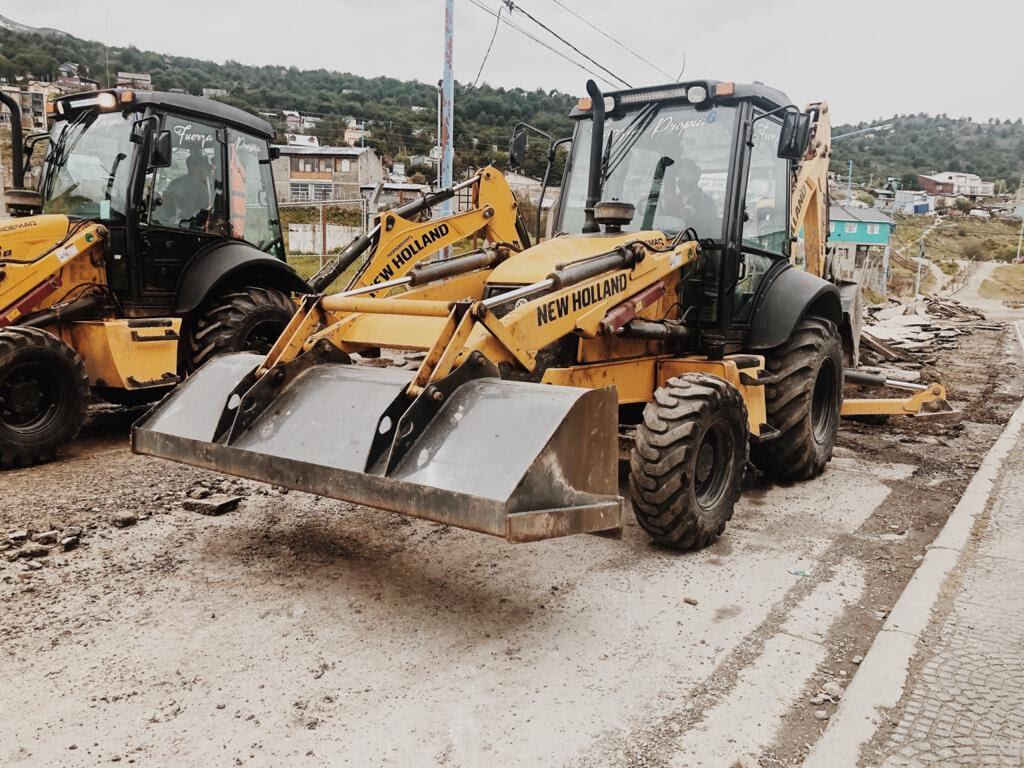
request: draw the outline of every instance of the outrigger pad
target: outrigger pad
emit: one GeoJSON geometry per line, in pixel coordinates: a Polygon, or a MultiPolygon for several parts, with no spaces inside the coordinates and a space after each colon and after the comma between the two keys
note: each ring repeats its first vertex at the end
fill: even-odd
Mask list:
{"type": "Polygon", "coordinates": [[[382,412],[406,389],[412,372],[333,363],[315,364],[295,377],[229,446],[216,432],[229,398],[261,359],[256,355],[238,354],[213,359],[140,420],[133,430],[133,450],[210,469],[496,535],[512,541],[532,541],[575,533],[615,530],[622,526],[622,501],[617,494],[617,398],[613,388],[594,390],[479,378],[465,382],[451,394],[395,467],[386,476],[364,471],[382,412]]]}

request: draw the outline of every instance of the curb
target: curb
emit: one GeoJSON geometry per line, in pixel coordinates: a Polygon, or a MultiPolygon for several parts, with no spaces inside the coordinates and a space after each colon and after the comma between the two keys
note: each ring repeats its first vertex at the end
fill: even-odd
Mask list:
{"type": "MultiPolygon", "coordinates": [[[[1024,431],[1024,401],[1022,401],[989,451],[939,534],[929,547],[924,559],[896,603],[845,692],[841,703],[831,721],[802,764],[803,768],[857,768],[862,747],[872,738],[882,722],[881,710],[895,706],[901,698],[920,635],[927,626],[933,609],[949,575],[959,562],[978,517],[986,509],[1005,459],[1024,431]]],[[[1024,351],[1024,321],[1015,323],[1018,341],[1024,351]]]]}

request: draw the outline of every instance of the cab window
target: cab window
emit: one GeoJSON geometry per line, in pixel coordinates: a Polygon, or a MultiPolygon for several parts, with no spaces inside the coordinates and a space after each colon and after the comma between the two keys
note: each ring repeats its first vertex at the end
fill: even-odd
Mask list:
{"type": "Polygon", "coordinates": [[[765,275],[775,260],[786,253],[788,230],[787,214],[789,175],[787,162],[776,155],[781,125],[770,118],[755,121],[745,196],[742,241],[744,248],[741,255],[740,272],[734,299],[734,323],[741,324],[749,322],[757,293],[765,275]],[[768,253],[753,253],[751,247],[768,253]]]}
{"type": "Polygon", "coordinates": [[[163,127],[172,133],[172,156],[170,167],[157,169],[153,183],[150,220],[152,224],[177,229],[222,233],[225,227],[223,208],[224,187],[223,180],[223,154],[216,128],[193,119],[171,116],[166,116],[163,127]]]}
{"type": "Polygon", "coordinates": [[[227,147],[229,187],[229,218],[232,237],[243,239],[262,250],[269,250],[279,238],[279,228],[276,202],[273,195],[273,185],[268,146],[266,140],[250,136],[229,128],[227,147]]]}

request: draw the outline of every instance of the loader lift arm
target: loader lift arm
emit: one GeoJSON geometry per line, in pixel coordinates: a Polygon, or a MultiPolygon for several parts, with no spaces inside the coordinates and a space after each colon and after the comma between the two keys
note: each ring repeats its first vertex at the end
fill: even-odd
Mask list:
{"type": "Polygon", "coordinates": [[[315,292],[322,292],[363,256],[363,260],[344,290],[360,289],[402,278],[419,262],[460,241],[479,234],[490,244],[505,243],[517,250],[529,247],[529,238],[518,212],[518,204],[502,173],[493,167],[487,166],[465,181],[451,188],[432,193],[396,209],[379,214],[377,222],[370,232],[359,237],[311,279],[310,283],[315,292]],[[472,207],[468,210],[422,221],[415,218],[466,189],[472,190],[472,207]]]}

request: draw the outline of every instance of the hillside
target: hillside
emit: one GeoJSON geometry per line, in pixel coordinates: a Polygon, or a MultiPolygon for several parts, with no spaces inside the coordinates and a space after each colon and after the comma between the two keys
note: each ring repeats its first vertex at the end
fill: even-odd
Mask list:
{"type": "MultiPolygon", "coordinates": [[[[341,142],[345,116],[364,121],[373,137],[366,142],[391,158],[427,153],[434,142],[437,92],[433,84],[382,77],[368,78],[341,72],[278,66],[250,66],[230,61],[221,63],[127,48],[109,48],[109,71],[149,72],[157,89],[179,88],[198,95],[204,87],[228,90],[226,101],[254,112],[290,109],[324,118],[315,132],[329,142],[341,142]]],[[[853,159],[855,181],[881,180],[888,176],[905,177],[904,186],[916,186],[916,174],[955,169],[973,172],[1015,189],[1024,170],[1024,121],[977,124],[966,118],[920,115],[902,115],[870,124],[895,123],[892,130],[837,141],[834,146],[835,170],[844,174],[847,161],[853,159]]],[[[570,130],[567,116],[574,96],[554,91],[494,88],[485,85],[475,88],[456,84],[456,172],[490,162],[502,163],[512,125],[524,120],[559,137],[570,130]]],[[[61,63],[71,61],[84,66],[84,75],[106,82],[105,49],[101,43],[82,40],[56,30],[30,28],[0,16],[0,77],[11,81],[19,77],[54,78],[61,63]]],[[[530,172],[539,173],[543,163],[539,143],[531,144],[530,172]]],[[[833,127],[836,135],[869,126],[863,123],[833,127]]]]}
{"type": "Polygon", "coordinates": [[[833,146],[833,170],[845,174],[847,161],[854,161],[853,177],[857,182],[884,181],[887,176],[904,177],[904,187],[918,188],[916,174],[956,170],[974,173],[987,180],[995,180],[998,193],[1003,182],[1010,191],[1015,190],[1024,171],[1024,120],[975,123],[968,118],[951,118],[945,115],[898,115],[884,120],[834,127],[835,135],[876,125],[893,124],[890,130],[871,132],[836,141],[833,146]]]}
{"type": "MultiPolygon", "coordinates": [[[[428,153],[436,132],[436,87],[431,84],[383,77],[371,78],[327,70],[300,70],[294,67],[245,65],[230,61],[223,64],[129,48],[109,48],[109,71],[114,78],[118,71],[150,73],[156,90],[179,88],[198,95],[204,87],[226,89],[230,95],[222,100],[253,112],[288,109],[324,118],[315,131],[328,142],[341,143],[347,116],[364,122],[373,137],[365,142],[391,158],[428,153]]],[[[568,113],[575,97],[553,91],[494,88],[484,85],[474,89],[457,84],[455,104],[456,171],[503,160],[513,124],[522,120],[561,137],[569,131],[568,113]]],[[[59,64],[68,61],[81,65],[83,74],[106,83],[105,49],[101,43],[82,40],[69,35],[54,35],[51,30],[31,31],[0,16],[0,77],[12,81],[20,77],[55,78],[59,64]]],[[[539,145],[530,149],[534,165],[542,163],[539,145]]]]}

